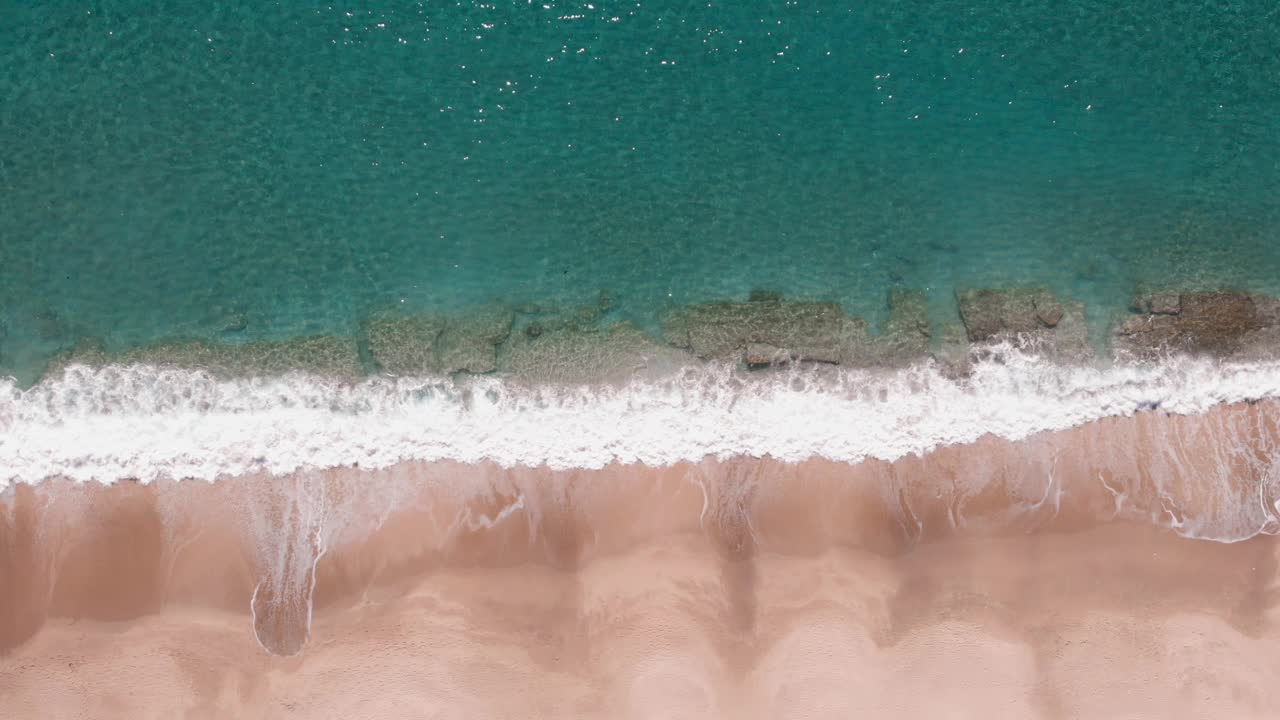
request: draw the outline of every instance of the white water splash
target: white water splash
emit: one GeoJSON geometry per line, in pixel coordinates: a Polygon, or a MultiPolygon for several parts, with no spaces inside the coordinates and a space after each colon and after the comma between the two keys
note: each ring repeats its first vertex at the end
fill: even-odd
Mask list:
{"type": "Polygon", "coordinates": [[[51,476],[98,482],[216,477],[261,472],[283,475],[306,467],[386,467],[403,460],[492,461],[507,467],[598,468],[613,462],[661,466],[708,457],[769,456],[791,462],[818,456],[848,463],[870,458],[890,460],[943,445],[973,441],[987,433],[1010,440],[1149,408],[1180,414],[1201,413],[1215,404],[1280,396],[1280,362],[1228,363],[1176,357],[1158,363],[1091,367],[1063,366],[1007,348],[976,365],[970,377],[953,380],[931,361],[901,370],[819,369],[746,374],[725,365],[686,369],[668,379],[635,381],[619,386],[531,386],[483,376],[457,383],[438,378],[376,378],[353,385],[299,373],[268,379],[218,380],[205,373],[142,366],[74,367],[24,392],[11,383],[0,386],[0,480],[35,482],[51,476]]]}

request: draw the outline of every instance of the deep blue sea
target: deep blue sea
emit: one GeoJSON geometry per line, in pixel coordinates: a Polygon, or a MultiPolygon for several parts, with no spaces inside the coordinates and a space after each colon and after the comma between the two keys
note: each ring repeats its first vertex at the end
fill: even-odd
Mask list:
{"type": "Polygon", "coordinates": [[[102,337],[114,349],[170,337],[218,337],[231,315],[246,318],[245,338],[350,332],[366,314],[391,305],[433,310],[474,304],[573,301],[609,289],[618,316],[646,325],[665,306],[773,289],[794,297],[829,299],[878,323],[890,287],[926,288],[935,314],[947,316],[956,287],[1041,284],[1089,304],[1091,321],[1101,324],[1140,284],[1226,286],[1280,292],[1280,5],[1272,0],[781,2],[531,1],[347,2],[0,2],[0,373],[25,375],[80,337],[102,337]]]}

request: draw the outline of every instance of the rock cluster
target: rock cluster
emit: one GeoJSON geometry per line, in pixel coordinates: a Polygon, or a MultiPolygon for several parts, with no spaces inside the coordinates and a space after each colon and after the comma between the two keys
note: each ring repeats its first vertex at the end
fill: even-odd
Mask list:
{"type": "Polygon", "coordinates": [[[928,354],[931,334],[925,294],[914,290],[893,290],[888,297],[889,315],[883,333],[871,334],[863,318],[848,315],[835,303],[783,300],[780,294],[770,291],[753,291],[748,302],[712,302],[677,308],[664,313],[661,320],[663,338],[672,346],[687,350],[700,359],[737,360],[750,367],[774,366],[799,362],[811,362],[863,367],[903,365],[928,354]]]}
{"type": "Polygon", "coordinates": [[[1142,358],[1154,357],[1170,353],[1185,353],[1221,357],[1270,355],[1275,352],[1280,335],[1280,299],[1238,291],[1201,292],[1144,294],[1137,297],[1133,304],[1134,313],[1114,329],[1113,344],[1119,354],[1142,358]]]}
{"type": "Polygon", "coordinates": [[[987,343],[995,341],[1009,340],[1060,360],[1083,360],[1091,355],[1083,304],[1060,301],[1048,290],[1042,288],[968,289],[957,294],[957,302],[967,338],[972,343],[987,343]]]}
{"type": "Polygon", "coordinates": [[[839,363],[866,332],[865,325],[860,319],[846,316],[837,304],[818,302],[784,302],[770,295],[754,301],[705,303],[677,308],[664,313],[660,319],[663,337],[673,346],[686,349],[702,359],[742,359],[750,365],[767,364],[779,359],[839,363]]]}
{"type": "MultiPolygon", "coordinates": [[[[269,375],[299,368],[334,377],[356,379],[372,371],[396,375],[501,373],[512,378],[540,382],[616,381],[639,376],[658,377],[707,359],[758,367],[811,363],[864,367],[900,366],[931,356],[952,374],[963,374],[984,348],[1008,341],[1061,362],[1086,362],[1093,358],[1082,303],[1061,300],[1043,288],[969,289],[957,294],[958,318],[933,330],[926,297],[920,291],[894,290],[888,297],[888,318],[881,333],[870,332],[863,318],[849,316],[835,303],[787,300],[774,291],[755,290],[746,301],[704,303],[674,308],[661,315],[658,337],[628,322],[607,322],[613,302],[607,294],[583,307],[511,309],[493,304],[454,314],[376,314],[363,321],[358,339],[326,336],[242,343],[208,341],[169,342],[112,353],[89,339],[56,356],[49,371],[56,372],[70,364],[140,363],[207,370],[222,376],[269,375]]],[[[1174,352],[1230,359],[1280,358],[1280,299],[1244,292],[1228,291],[1143,293],[1134,298],[1129,314],[1112,325],[1111,344],[1118,358],[1153,359],[1174,352]]]]}
{"type": "Polygon", "coordinates": [[[448,319],[436,342],[437,371],[446,374],[458,372],[481,373],[493,372],[497,367],[497,346],[507,338],[511,330],[515,315],[508,309],[494,304],[448,319]]]}
{"type": "Polygon", "coordinates": [[[408,375],[434,372],[437,366],[436,355],[436,342],[444,327],[444,321],[439,315],[382,315],[371,317],[364,322],[363,333],[370,357],[379,370],[393,375],[408,375]]]}
{"type": "Polygon", "coordinates": [[[876,339],[874,360],[882,364],[892,365],[920,358],[929,352],[932,333],[928,316],[927,299],[923,291],[895,289],[889,293],[889,315],[883,334],[876,339]]]}
{"type": "Polygon", "coordinates": [[[990,289],[967,290],[957,294],[959,311],[970,341],[981,342],[996,339],[1004,333],[1032,333],[1057,327],[1065,312],[1063,305],[1047,290],[1027,288],[1003,289],[990,289]]]}
{"type": "Polygon", "coordinates": [[[514,336],[502,356],[500,370],[510,376],[534,382],[586,382],[595,381],[616,382],[635,377],[661,377],[677,369],[694,363],[697,359],[686,351],[663,344],[628,322],[619,322],[607,328],[586,330],[562,327],[532,336],[525,334],[514,336]]]}
{"type": "Polygon", "coordinates": [[[399,375],[424,374],[452,374],[457,372],[488,373],[497,369],[497,348],[510,334],[515,314],[508,308],[492,305],[451,316],[422,314],[418,315],[380,315],[371,318],[364,323],[364,333],[371,359],[382,372],[399,375]]]}

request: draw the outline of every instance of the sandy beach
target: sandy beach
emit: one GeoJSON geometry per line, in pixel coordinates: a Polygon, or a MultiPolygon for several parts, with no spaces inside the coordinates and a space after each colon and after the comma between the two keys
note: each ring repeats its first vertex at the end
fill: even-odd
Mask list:
{"type": "Polygon", "coordinates": [[[1146,412],[1013,442],[991,438],[889,463],[779,462],[745,458],[654,468],[614,466],[592,472],[408,462],[379,472],[350,468],[200,482],[21,485],[6,496],[0,560],[6,587],[0,601],[0,704],[12,718],[832,718],[1139,718],[1270,718],[1280,693],[1280,629],[1275,612],[1277,545],[1262,504],[1275,502],[1277,475],[1271,463],[1280,408],[1267,402],[1226,406],[1197,418],[1146,412]]]}

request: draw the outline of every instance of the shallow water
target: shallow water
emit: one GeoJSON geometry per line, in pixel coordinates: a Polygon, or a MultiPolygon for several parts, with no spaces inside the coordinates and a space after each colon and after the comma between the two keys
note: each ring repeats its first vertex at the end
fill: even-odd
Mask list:
{"type": "Polygon", "coordinates": [[[15,7],[0,34],[0,135],[0,312],[7,326],[0,366],[23,375],[79,336],[98,336],[115,348],[175,336],[217,337],[229,325],[250,337],[349,332],[370,310],[397,304],[431,308],[580,299],[603,287],[615,293],[618,314],[647,322],[664,304],[743,295],[754,286],[832,300],[879,323],[889,286],[925,287],[937,312],[946,316],[954,287],[1038,283],[1088,303],[1098,324],[1126,303],[1135,283],[1231,286],[1280,291],[1280,164],[1280,18],[1267,0],[1236,0],[1207,7],[1144,1],[1118,9],[1102,4],[920,2],[855,8],[821,3],[456,3],[299,8],[284,4],[207,4],[174,0],[144,15],[112,3],[51,2],[15,7]]]}

